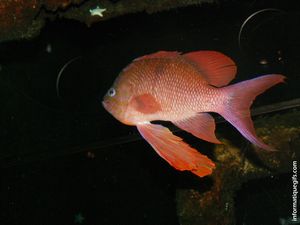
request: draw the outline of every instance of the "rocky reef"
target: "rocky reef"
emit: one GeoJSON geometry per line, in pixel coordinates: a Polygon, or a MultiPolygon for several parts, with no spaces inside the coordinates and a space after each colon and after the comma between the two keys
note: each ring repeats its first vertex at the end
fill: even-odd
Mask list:
{"type": "Polygon", "coordinates": [[[131,13],[140,12],[144,11],[148,13],[152,13],[165,10],[192,5],[198,5],[204,3],[213,3],[215,0],[187,0],[183,1],[163,0],[148,1],[128,0],[117,1],[113,0],[104,0],[102,1],[96,0],[17,0],[2,0],[0,3],[0,42],[9,40],[28,39],[37,36],[44,25],[46,20],[54,20],[58,18],[65,18],[79,21],[90,25],[93,23],[119,16],[131,13]],[[101,9],[105,9],[105,14],[101,16],[91,13],[91,10],[97,9],[98,6],[101,9]]]}
{"type": "Polygon", "coordinates": [[[208,224],[212,225],[216,224],[236,224],[235,205],[234,199],[237,191],[241,188],[241,185],[251,180],[277,176],[281,174],[288,173],[292,171],[293,160],[300,160],[300,118],[300,112],[292,109],[291,111],[279,114],[257,118],[255,121],[256,130],[259,136],[267,143],[271,143],[279,151],[273,152],[267,152],[249,145],[243,149],[228,141],[223,139],[224,145],[216,145],[214,152],[217,168],[213,174],[210,181],[205,180],[204,182],[209,183],[210,187],[203,191],[196,188],[183,188],[177,189],[177,207],[180,224],[185,225],[208,224]]]}

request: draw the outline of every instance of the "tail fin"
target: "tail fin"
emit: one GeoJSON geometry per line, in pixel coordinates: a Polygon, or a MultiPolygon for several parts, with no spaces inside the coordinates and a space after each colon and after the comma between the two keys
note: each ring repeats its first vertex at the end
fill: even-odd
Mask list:
{"type": "Polygon", "coordinates": [[[250,107],[255,97],[274,85],[284,81],[285,76],[274,74],[272,75],[265,75],[260,77],[245,81],[222,88],[225,91],[226,99],[227,100],[222,109],[219,113],[229,122],[246,138],[252,143],[263,149],[268,150],[275,150],[275,149],[267,145],[260,140],[256,135],[250,113],[250,107]]]}

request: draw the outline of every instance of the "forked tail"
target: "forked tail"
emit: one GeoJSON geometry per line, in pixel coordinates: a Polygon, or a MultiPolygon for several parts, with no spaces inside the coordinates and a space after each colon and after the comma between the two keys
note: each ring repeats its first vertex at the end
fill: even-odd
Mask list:
{"type": "Polygon", "coordinates": [[[285,76],[274,74],[271,75],[266,75],[256,78],[231,85],[223,88],[226,97],[225,98],[226,100],[222,108],[218,113],[219,113],[229,122],[246,138],[252,143],[263,149],[268,150],[276,150],[269,146],[264,143],[257,137],[253,124],[250,113],[250,107],[255,97],[274,85],[284,81],[285,76]]]}

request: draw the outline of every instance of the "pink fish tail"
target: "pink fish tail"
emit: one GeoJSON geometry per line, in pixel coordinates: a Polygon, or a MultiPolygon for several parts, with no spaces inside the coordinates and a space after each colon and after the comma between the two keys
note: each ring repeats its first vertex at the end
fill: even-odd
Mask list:
{"type": "Polygon", "coordinates": [[[255,97],[264,92],[264,91],[277,84],[284,81],[284,76],[277,74],[273,74],[271,75],[265,75],[260,77],[245,81],[225,87],[221,90],[225,92],[225,102],[223,105],[222,109],[220,109],[218,113],[219,113],[229,122],[246,138],[252,143],[261,148],[267,150],[271,151],[275,149],[267,145],[261,140],[257,137],[253,124],[250,113],[250,107],[255,97]]]}

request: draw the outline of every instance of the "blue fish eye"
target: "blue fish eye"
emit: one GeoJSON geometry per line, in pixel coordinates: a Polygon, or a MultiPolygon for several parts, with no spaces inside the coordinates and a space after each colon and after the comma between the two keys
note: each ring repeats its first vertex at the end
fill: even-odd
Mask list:
{"type": "Polygon", "coordinates": [[[110,88],[107,93],[109,93],[107,94],[111,97],[115,96],[116,92],[114,88],[110,88]]]}

